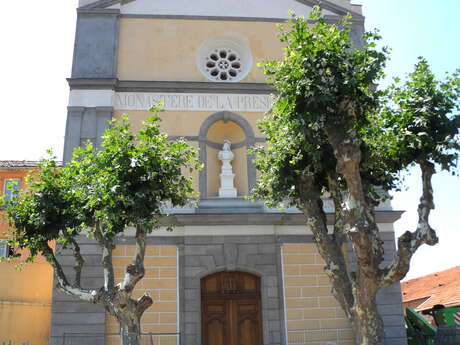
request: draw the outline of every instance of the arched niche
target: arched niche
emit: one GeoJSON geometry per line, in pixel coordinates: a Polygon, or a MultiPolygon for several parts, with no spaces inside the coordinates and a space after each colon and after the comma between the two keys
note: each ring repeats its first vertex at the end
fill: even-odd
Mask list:
{"type": "Polygon", "coordinates": [[[223,140],[228,139],[232,141],[231,149],[235,152],[234,169],[236,176],[235,184],[238,191],[238,195],[245,195],[250,191],[256,180],[256,170],[251,156],[247,154],[247,149],[254,146],[255,140],[254,132],[247,120],[241,116],[235,113],[227,111],[223,111],[214,114],[208,117],[201,125],[199,134],[200,160],[204,163],[204,167],[200,174],[199,182],[200,188],[200,193],[203,198],[215,196],[217,195],[216,183],[219,184],[218,178],[219,174],[220,164],[217,160],[217,153],[222,147],[223,140]],[[245,170],[243,173],[241,169],[245,170]]]}

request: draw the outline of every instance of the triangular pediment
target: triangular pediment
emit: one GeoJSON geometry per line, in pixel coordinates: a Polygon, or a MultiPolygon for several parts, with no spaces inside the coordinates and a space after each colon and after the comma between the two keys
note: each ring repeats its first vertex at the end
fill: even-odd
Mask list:
{"type": "Polygon", "coordinates": [[[292,11],[298,15],[308,16],[314,6],[320,4],[323,14],[327,16],[342,16],[349,12],[352,14],[353,18],[358,19],[362,18],[359,6],[351,5],[349,0],[245,0],[173,0],[85,0],[80,0],[80,7],[90,9],[120,9],[122,14],[137,15],[172,16],[213,17],[263,18],[272,19],[285,19],[289,17],[289,11],[292,11]]]}

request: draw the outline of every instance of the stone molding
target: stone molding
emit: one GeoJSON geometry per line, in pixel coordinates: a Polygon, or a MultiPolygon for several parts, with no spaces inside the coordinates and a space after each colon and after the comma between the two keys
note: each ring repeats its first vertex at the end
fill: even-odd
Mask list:
{"type": "MultiPolygon", "coordinates": [[[[247,212],[241,212],[231,213],[227,212],[223,209],[214,208],[207,212],[198,208],[194,214],[172,214],[169,218],[164,220],[164,224],[171,224],[175,226],[224,225],[306,225],[305,216],[301,213],[280,213],[254,212],[254,209],[247,208],[247,212]]],[[[392,224],[401,217],[403,211],[375,211],[376,223],[387,224],[392,224]]],[[[334,225],[334,214],[327,212],[327,225],[334,225]]]]}
{"type": "Polygon", "coordinates": [[[230,94],[234,93],[261,94],[266,94],[277,93],[270,84],[262,83],[225,83],[203,82],[169,81],[132,81],[120,80],[116,78],[66,78],[71,90],[78,89],[110,89],[119,92],[151,92],[174,93],[219,93],[230,94]]]}
{"type": "MultiPolygon", "coordinates": [[[[267,113],[270,109],[273,102],[273,96],[264,94],[244,94],[194,93],[163,93],[127,92],[117,92],[112,96],[114,97],[113,104],[115,109],[128,111],[145,110],[151,107],[152,104],[156,104],[163,103],[162,108],[167,111],[200,111],[213,112],[222,111],[267,113]]],[[[71,90],[71,93],[89,93],[94,90],[71,90]]],[[[110,90],[95,90],[96,91],[108,91],[113,92],[110,90]]]]}
{"type": "MultiPolygon", "coordinates": [[[[337,4],[329,0],[296,0],[296,1],[309,7],[319,6],[323,9],[328,10],[336,14],[335,16],[330,16],[336,18],[350,13],[355,21],[364,21],[364,17],[363,15],[352,10],[337,4]]],[[[122,5],[136,0],[99,0],[79,8],[84,9],[105,9],[108,7],[118,4],[122,5]]],[[[226,20],[240,20],[244,19],[253,21],[256,19],[270,20],[271,21],[276,18],[256,18],[234,17],[215,17],[215,20],[225,20],[221,18],[230,18],[226,20]]],[[[182,17],[186,17],[183,19],[190,19],[190,17],[198,17],[196,16],[179,16],[182,17]]],[[[202,17],[196,19],[204,19],[213,20],[208,17],[202,17]]],[[[285,21],[285,19],[281,19],[281,21],[285,21]]]]}
{"type": "Polygon", "coordinates": [[[280,247],[275,236],[247,236],[243,238],[237,237],[221,236],[210,239],[206,237],[194,238],[185,238],[183,249],[179,249],[180,275],[180,297],[181,345],[201,345],[201,301],[200,282],[203,277],[221,271],[240,271],[254,274],[261,278],[262,319],[264,344],[271,345],[284,345],[286,338],[284,331],[284,298],[282,286],[282,271],[280,255],[280,247]]]}
{"type": "MultiPolygon", "coordinates": [[[[254,22],[263,22],[284,23],[288,22],[288,18],[279,18],[257,17],[246,17],[224,16],[209,16],[187,15],[183,15],[141,14],[121,14],[121,18],[148,19],[159,19],[182,20],[196,20],[219,21],[231,21],[254,22]]],[[[343,16],[337,15],[324,15],[323,17],[327,24],[332,24],[336,23],[343,18],[343,16]]],[[[353,24],[360,24],[364,23],[364,17],[353,17],[348,21],[353,24]]],[[[307,19],[308,23],[314,23],[314,21],[307,19]]]]}

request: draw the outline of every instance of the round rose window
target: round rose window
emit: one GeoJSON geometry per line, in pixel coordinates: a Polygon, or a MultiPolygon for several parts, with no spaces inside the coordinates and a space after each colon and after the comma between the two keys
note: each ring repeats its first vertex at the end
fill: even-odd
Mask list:
{"type": "Polygon", "coordinates": [[[199,49],[197,53],[197,64],[199,69],[208,80],[219,82],[234,82],[242,80],[248,73],[252,65],[252,57],[248,48],[241,42],[235,39],[229,38],[214,38],[204,42],[199,49]]]}

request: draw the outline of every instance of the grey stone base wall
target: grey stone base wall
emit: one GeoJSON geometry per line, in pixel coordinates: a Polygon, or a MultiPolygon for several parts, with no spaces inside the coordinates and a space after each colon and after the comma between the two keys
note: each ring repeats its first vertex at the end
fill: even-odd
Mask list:
{"type": "Polygon", "coordinates": [[[201,278],[219,271],[245,271],[261,277],[261,287],[263,330],[264,345],[285,345],[284,322],[284,301],[282,285],[282,272],[279,240],[274,236],[200,236],[184,238],[184,243],[180,248],[179,266],[180,270],[180,293],[181,345],[201,345],[201,301],[200,284],[201,278]]]}
{"type": "MultiPolygon", "coordinates": [[[[91,345],[104,345],[105,341],[103,335],[105,332],[105,310],[101,305],[97,305],[82,301],[75,298],[60,291],[54,285],[51,313],[51,318],[50,337],[48,345],[61,345],[65,344],[80,345],[89,345],[88,339],[91,339],[91,345]]],[[[85,261],[85,265],[83,269],[81,285],[85,288],[99,288],[104,285],[103,280],[103,270],[101,264],[101,259],[100,248],[94,241],[84,238],[79,239],[81,251],[84,256],[85,261]]],[[[57,257],[67,275],[68,279],[72,283],[75,275],[73,270],[74,258],[69,250],[61,251],[57,250],[57,257]]]]}
{"type": "MultiPolygon", "coordinates": [[[[286,345],[284,311],[284,304],[281,255],[281,244],[286,243],[311,243],[313,240],[311,235],[282,236],[268,235],[245,236],[148,237],[148,245],[177,245],[179,249],[179,302],[181,345],[201,345],[201,295],[200,286],[201,278],[218,271],[242,271],[254,274],[261,278],[261,290],[264,345],[286,345]]],[[[105,333],[105,311],[102,306],[83,302],[54,289],[53,294],[50,337],[49,345],[63,345],[63,334],[70,340],[72,333],[81,335],[71,340],[72,345],[88,344],[83,335],[93,335],[91,345],[105,344],[103,337],[93,337],[105,333]]],[[[378,307],[384,321],[385,329],[385,345],[407,345],[403,314],[400,284],[397,283],[380,291],[377,297],[378,307]]],[[[85,256],[86,264],[83,272],[82,287],[103,287],[103,272],[100,263],[101,258],[99,245],[83,237],[80,241],[82,251],[85,256]]],[[[394,233],[381,233],[385,251],[385,265],[391,260],[395,252],[394,233]]],[[[74,259],[70,252],[62,251],[58,257],[72,280],[74,259]]],[[[125,244],[135,244],[129,237],[125,244]]],[[[356,265],[356,261],[352,259],[351,268],[356,265]]],[[[349,257],[353,257],[350,250],[349,257]]]]}

